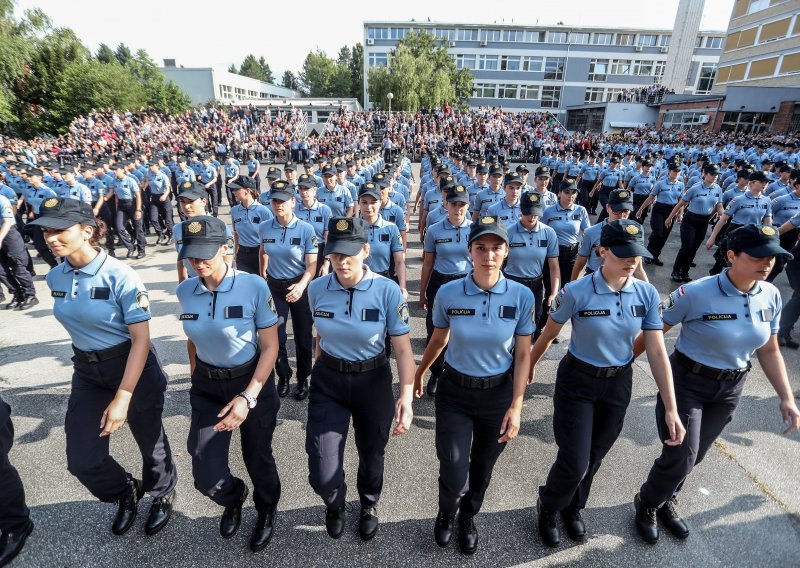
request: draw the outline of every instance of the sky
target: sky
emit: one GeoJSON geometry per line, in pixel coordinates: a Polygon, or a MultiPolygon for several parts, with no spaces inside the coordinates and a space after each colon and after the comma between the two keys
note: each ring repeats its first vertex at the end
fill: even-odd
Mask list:
{"type": "MultiPolygon", "coordinates": [[[[70,27],[93,52],[103,42],[114,48],[122,41],[134,51],[144,48],[159,66],[164,58],[177,59],[177,64],[187,67],[228,67],[232,62],[238,66],[248,53],[265,57],[279,83],[285,69],[298,73],[309,50],[321,49],[334,58],[343,45],[352,46],[363,41],[363,22],[372,20],[477,23],[514,23],[524,25],[553,25],[561,20],[567,25],[659,28],[672,28],[679,0],[560,0],[556,2],[537,0],[501,0],[494,2],[463,0],[457,3],[458,13],[451,9],[454,4],[419,0],[405,0],[391,3],[342,0],[335,2],[321,0],[249,2],[238,0],[135,0],[17,0],[17,15],[29,8],[38,7],[50,17],[55,27],[70,27]]],[[[700,30],[726,30],[734,0],[706,0],[700,30]]]]}

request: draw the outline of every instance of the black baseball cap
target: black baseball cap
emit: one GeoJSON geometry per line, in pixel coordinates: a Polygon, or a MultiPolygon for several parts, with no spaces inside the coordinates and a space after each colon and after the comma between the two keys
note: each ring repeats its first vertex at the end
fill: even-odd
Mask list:
{"type": "Polygon", "coordinates": [[[384,174],[379,173],[372,176],[372,182],[381,188],[391,186],[389,181],[384,174]]]}
{"type": "Polygon", "coordinates": [[[492,175],[503,175],[503,166],[499,163],[496,162],[491,165],[489,169],[489,174],[492,175]]]}
{"type": "Polygon", "coordinates": [[[279,169],[275,167],[270,167],[267,169],[266,178],[269,179],[278,179],[281,177],[281,173],[279,169]]]}
{"type": "Polygon", "coordinates": [[[641,225],[635,221],[627,219],[619,219],[621,220],[611,221],[606,223],[601,230],[600,245],[609,249],[615,255],[620,258],[629,258],[639,256],[652,259],[652,255],[647,249],[644,244],[643,233],[641,225]]]}
{"type": "Polygon", "coordinates": [[[762,258],[770,256],[783,256],[790,260],[793,256],[780,246],[780,242],[777,229],[768,225],[752,224],[748,224],[739,227],[729,232],[726,237],[729,250],[737,252],[744,252],[756,258],[762,258]]]}
{"type": "Polygon", "coordinates": [[[540,166],[536,168],[535,173],[535,177],[543,177],[550,178],[550,169],[544,166],[540,166]]]}
{"type": "Polygon", "coordinates": [[[448,191],[457,185],[456,180],[452,176],[448,175],[442,177],[440,180],[439,190],[444,190],[449,190],[448,191]]]}
{"type": "Polygon", "coordinates": [[[633,211],[633,201],[631,192],[625,189],[616,189],[611,192],[609,196],[608,203],[612,210],[613,211],[617,211],[626,210],[633,211]]]}
{"type": "Polygon", "coordinates": [[[577,192],[578,189],[575,178],[564,178],[561,183],[560,192],[577,192]]]}
{"type": "Polygon", "coordinates": [[[714,165],[715,164],[710,164],[703,167],[703,173],[704,175],[708,174],[712,174],[716,175],[720,174],[718,166],[714,165]]]}
{"type": "Polygon", "coordinates": [[[289,187],[289,184],[284,181],[280,180],[271,184],[271,188],[269,198],[271,200],[284,201],[282,202],[288,201],[294,197],[293,193],[289,187]]]}
{"type": "Polygon", "coordinates": [[[284,171],[296,171],[296,166],[295,162],[289,161],[287,161],[284,166],[284,171]]]}
{"type": "Polygon", "coordinates": [[[541,216],[543,212],[542,195],[537,192],[525,192],[520,199],[520,207],[522,215],[532,215],[541,216]]]}
{"type": "Polygon", "coordinates": [[[208,194],[204,187],[197,182],[185,181],[178,185],[178,198],[185,198],[193,200],[203,198],[207,198],[208,194]]]}
{"type": "Polygon", "coordinates": [[[36,225],[59,230],[68,228],[78,224],[87,225],[97,227],[96,222],[91,205],[82,201],[66,198],[57,198],[53,197],[46,200],[41,204],[39,218],[29,222],[30,225],[36,225]]]}
{"type": "Polygon", "coordinates": [[[530,171],[527,166],[526,164],[521,164],[516,167],[515,171],[520,173],[522,172],[529,173],[530,171]]]}
{"type": "Polygon", "coordinates": [[[754,181],[758,182],[767,183],[769,179],[766,174],[762,171],[757,171],[749,174],[749,181],[753,182],[754,181]]]}
{"type": "Polygon", "coordinates": [[[328,238],[323,251],[324,256],[331,254],[343,254],[347,256],[354,256],[362,250],[364,244],[368,243],[368,223],[364,220],[360,218],[338,217],[334,217],[330,219],[328,226],[328,238]]]}
{"type": "Polygon", "coordinates": [[[237,180],[231,183],[226,186],[232,190],[242,189],[246,189],[250,190],[252,189],[256,189],[256,185],[255,181],[251,178],[246,176],[240,176],[237,180]]]}
{"type": "Polygon", "coordinates": [[[359,190],[358,194],[358,198],[365,196],[373,197],[376,201],[380,201],[380,188],[371,182],[365,182],[359,190]]]}
{"type": "Polygon", "coordinates": [[[499,221],[497,217],[491,216],[483,216],[471,225],[467,243],[470,244],[475,240],[485,235],[495,235],[501,238],[505,243],[509,243],[509,238],[508,233],[503,223],[499,221]]]}
{"type": "Polygon", "coordinates": [[[330,165],[325,165],[321,170],[321,175],[324,176],[335,176],[336,174],[336,169],[335,167],[330,165]]]}
{"type": "Polygon", "coordinates": [[[178,260],[183,260],[187,258],[193,258],[207,260],[215,256],[220,246],[228,242],[227,230],[224,222],[214,217],[204,215],[191,218],[184,223],[182,233],[183,245],[178,255],[178,260]]]}
{"type": "Polygon", "coordinates": [[[470,197],[468,192],[464,186],[455,184],[449,188],[446,197],[446,202],[451,203],[470,203],[470,197]]]}
{"type": "Polygon", "coordinates": [[[316,180],[311,176],[307,174],[301,174],[298,178],[297,184],[299,188],[316,188],[317,186],[316,180]]]}
{"type": "Polygon", "coordinates": [[[506,174],[504,178],[504,184],[507,185],[511,183],[514,183],[522,185],[522,179],[520,173],[516,172],[506,174]]]}
{"type": "Polygon", "coordinates": [[[478,164],[476,169],[476,173],[487,174],[489,173],[489,167],[485,163],[482,163],[478,164]]]}

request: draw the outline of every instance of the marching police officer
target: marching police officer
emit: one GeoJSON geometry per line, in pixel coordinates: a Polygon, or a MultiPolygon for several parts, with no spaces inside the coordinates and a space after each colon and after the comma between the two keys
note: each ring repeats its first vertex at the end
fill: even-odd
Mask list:
{"type": "Polygon", "coordinates": [[[474,520],[482,505],[495,463],[508,441],[517,436],[529,364],[531,337],[535,329],[534,295],[524,285],[505,279],[500,268],[509,253],[509,235],[503,224],[494,217],[482,217],[471,225],[468,240],[469,252],[474,268],[466,277],[443,285],[439,290],[433,307],[435,331],[428,343],[415,378],[415,394],[422,395],[424,374],[447,346],[443,373],[436,394],[436,445],[439,462],[439,510],[434,528],[434,537],[440,548],[448,545],[454,533],[455,516],[458,511],[459,545],[462,554],[473,554],[478,548],[478,533],[474,520]]]}
{"type": "Polygon", "coordinates": [[[150,198],[149,216],[151,225],[155,230],[158,237],[155,244],[170,244],[172,237],[173,218],[170,179],[160,168],[157,162],[150,163],[147,181],[150,198]]]}
{"type": "Polygon", "coordinates": [[[30,257],[25,246],[24,241],[17,229],[12,205],[4,196],[0,195],[0,280],[13,294],[13,300],[1,308],[8,310],[26,310],[38,304],[32,275],[29,269],[30,257]]]}
{"type": "Polygon", "coordinates": [[[556,518],[560,512],[570,539],[580,542],[586,539],[586,529],[580,512],[586,505],[593,479],[603,459],[620,434],[631,395],[634,338],[643,330],[650,366],[666,408],[666,444],[681,444],[684,432],[676,408],[671,376],[661,330],[658,292],[654,286],[633,277],[639,258],[650,254],[644,246],[641,227],[636,221],[616,220],[603,225],[598,252],[604,261],[596,272],[567,284],[554,301],[546,327],[532,349],[530,383],[534,376],[535,367],[565,323],[571,319],[572,333],[567,354],[559,363],[554,400],[553,428],[559,451],[544,485],[539,488],[538,513],[538,530],[545,544],[554,548],[560,544],[560,533],[556,518]]]}
{"type": "MultiPolygon", "coordinates": [[[[426,311],[426,324],[427,340],[429,341],[434,331],[433,316],[435,301],[439,288],[447,283],[464,277],[471,267],[471,258],[469,254],[467,238],[471,221],[468,217],[469,194],[463,186],[456,186],[449,191],[446,198],[448,213],[447,217],[430,226],[425,234],[423,249],[423,261],[420,280],[420,307],[426,311]]],[[[430,366],[431,374],[427,387],[428,396],[435,396],[439,377],[442,371],[442,358],[438,357],[430,366]]]]}
{"type": "MultiPolygon", "coordinates": [[[[26,205],[27,213],[29,221],[34,220],[40,213],[40,208],[43,201],[56,197],[56,193],[43,183],[42,177],[43,173],[41,169],[35,168],[30,168],[25,171],[27,178],[27,185],[23,194],[23,198],[26,205]]],[[[34,245],[41,259],[45,262],[52,268],[57,266],[58,262],[53,254],[45,243],[41,228],[36,225],[29,222],[26,226],[26,232],[30,226],[34,245]]]]}
{"type": "Polygon", "coordinates": [[[231,209],[231,214],[235,243],[235,250],[236,266],[238,270],[252,274],[260,274],[259,264],[260,254],[260,246],[259,225],[273,218],[271,211],[263,205],[257,202],[258,192],[252,179],[245,176],[226,186],[232,191],[236,204],[231,209]]]}
{"type": "Polygon", "coordinates": [[[0,534],[0,566],[7,566],[22,550],[28,537],[33,530],[34,524],[30,518],[30,513],[25,501],[25,492],[19,474],[9,460],[9,455],[14,439],[14,429],[11,417],[10,407],[0,396],[0,534]]]}
{"type": "MultiPolygon", "coordinates": [[[[664,334],[680,323],[681,327],[670,361],[674,378],[678,414],[687,425],[686,442],[682,445],[665,444],[635,499],[637,531],[646,542],[654,543],[659,539],[658,518],[675,537],[686,538],[690,529],[676,509],[676,496],[694,467],[702,461],[709,449],[731,419],[738,404],[751,366],[751,356],[756,354],[767,377],[780,399],[780,410],[784,423],[790,425],[783,434],[789,434],[800,429],[800,417],[777,341],[781,311],[781,295],[773,285],[765,281],[778,255],[791,256],[780,245],[777,231],[769,225],[746,224],[728,232],[727,259],[731,267],[716,275],[697,280],[672,292],[663,306],[664,334]]],[[[663,400],[658,400],[656,407],[657,426],[661,440],[670,438],[662,424],[665,411],[663,400]]],[[[637,354],[641,352],[641,341],[637,341],[637,354]]]]}
{"type": "Polygon", "coordinates": [[[278,395],[285,398],[289,391],[289,383],[292,373],[288,360],[286,322],[291,311],[297,364],[297,385],[296,400],[304,400],[308,395],[308,377],[311,371],[312,347],[312,319],[308,301],[307,286],[313,278],[317,260],[317,242],[314,228],[294,215],[295,200],[285,181],[273,182],[270,195],[274,219],[260,223],[259,232],[262,248],[260,266],[260,274],[267,279],[280,319],[278,334],[280,347],[275,371],[278,376],[278,395]]]}
{"type": "Polygon", "coordinates": [[[314,229],[318,245],[317,260],[314,275],[323,275],[328,273],[328,265],[323,253],[324,245],[327,240],[327,232],[329,221],[332,216],[332,211],[328,206],[319,202],[316,197],[317,191],[317,185],[315,179],[307,174],[301,174],[298,178],[298,192],[300,197],[295,207],[295,215],[302,220],[311,225],[314,229]]]}
{"type": "Polygon", "coordinates": [[[142,195],[138,184],[134,178],[126,173],[125,163],[120,162],[115,165],[115,180],[111,189],[116,199],[116,214],[115,225],[117,234],[123,246],[128,250],[127,258],[135,257],[140,259],[145,257],[146,244],[142,222],[142,195]],[[131,223],[136,243],[135,246],[130,238],[127,227],[127,223],[131,223]],[[139,254],[135,252],[138,246],[139,254]]]}
{"type": "Polygon", "coordinates": [[[672,230],[672,224],[666,225],[667,218],[684,192],[685,186],[683,182],[679,180],[680,165],[672,162],[669,167],[668,177],[656,183],[650,193],[636,213],[637,219],[641,219],[643,214],[647,211],[651,203],[655,202],[651,217],[651,231],[647,246],[650,256],[645,257],[645,264],[654,264],[659,267],[665,265],[659,258],[672,230]]]}
{"type": "Polygon", "coordinates": [[[248,159],[246,163],[248,170],[248,176],[253,179],[256,185],[256,189],[260,191],[261,183],[259,172],[260,172],[260,163],[255,157],[255,152],[248,152],[248,159]]]}
{"type": "Polygon", "coordinates": [[[521,216],[520,205],[520,198],[522,190],[522,179],[519,173],[510,173],[505,175],[503,189],[505,197],[498,202],[491,205],[486,209],[486,216],[490,216],[497,217],[504,224],[507,229],[516,224],[521,216]]]}
{"type": "Polygon", "coordinates": [[[233,269],[225,261],[228,240],[225,223],[211,216],[196,216],[187,222],[178,259],[188,261],[198,276],[183,281],[176,290],[181,309],[180,319],[195,356],[190,358],[192,419],[187,446],[191,455],[195,488],[225,508],[220,521],[220,533],[223,538],[232,538],[240,527],[242,507],[249,494],[248,486],[229,471],[228,457],[232,431],[240,428],[243,460],[254,487],[254,500],[258,514],[250,542],[251,551],[258,552],[268,545],[273,533],[273,525],[281,487],[272,449],[272,441],[280,402],[271,376],[278,353],[277,328],[278,318],[268,286],[258,274],[250,274],[233,269]]]}
{"type": "Polygon", "coordinates": [[[150,340],[149,321],[151,317],[148,294],[140,279],[130,267],[109,256],[97,244],[105,227],[97,222],[89,204],[75,200],[51,198],[42,203],[41,214],[33,223],[42,228],[49,248],[67,261],[48,272],[46,279],[54,300],[53,314],[71,336],[74,352],[72,386],[65,423],[68,470],[96,497],[104,502],[117,502],[118,510],[112,525],[112,533],[120,535],[128,531],[136,518],[138,502],[146,492],[154,497],[144,531],[150,536],[161,530],[171,518],[177,480],[177,473],[161,418],[167,379],[150,340]],[[127,420],[141,452],[143,461],[143,480],[136,479],[109,455],[109,437],[127,420]]]}
{"type": "Polygon", "coordinates": [[[309,298],[318,335],[316,349],[317,358],[312,373],[306,437],[310,485],[326,504],[326,530],[331,538],[340,538],[344,529],[347,486],[344,479],[343,456],[351,417],[360,464],[356,483],[360,501],[359,535],[364,540],[371,540],[378,531],[379,521],[376,508],[382,491],[385,452],[393,416],[396,422],[393,435],[403,434],[410,427],[413,416],[411,406],[415,365],[409,337],[410,330],[408,304],[398,285],[391,280],[375,274],[363,261],[370,253],[367,221],[357,218],[333,217],[330,222],[324,255],[331,259],[333,272],[315,280],[309,285],[309,298]],[[384,348],[384,337],[388,334],[391,338],[399,373],[400,392],[397,402],[393,401],[392,374],[384,348]]]}

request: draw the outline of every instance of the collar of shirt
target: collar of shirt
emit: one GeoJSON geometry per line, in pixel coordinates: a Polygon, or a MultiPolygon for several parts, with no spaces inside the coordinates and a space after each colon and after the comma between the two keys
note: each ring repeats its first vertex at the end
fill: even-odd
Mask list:
{"type": "MultiPolygon", "coordinates": [[[[594,291],[598,294],[616,294],[617,292],[610,287],[602,274],[602,270],[598,270],[591,275],[594,291]]],[[[619,291],[628,293],[634,291],[634,278],[628,277],[624,285],[619,291]]]]}
{"type": "Polygon", "coordinates": [[[320,203],[315,199],[311,206],[308,207],[304,205],[302,201],[298,201],[297,205],[298,209],[303,211],[308,210],[315,210],[319,209],[320,203]]]}
{"type": "Polygon", "coordinates": [[[467,227],[470,223],[469,219],[465,217],[464,222],[463,220],[462,224],[457,227],[452,224],[449,219],[449,217],[445,217],[444,221],[443,219],[443,224],[444,228],[448,229],[463,228],[467,227]]]}
{"type": "MultiPolygon", "coordinates": [[[[360,291],[366,290],[370,288],[375,278],[375,274],[370,270],[368,266],[364,265],[364,274],[362,278],[352,289],[360,291]]],[[[348,291],[340,283],[334,271],[333,277],[329,279],[327,290],[344,291],[348,291]]]]}
{"type": "MultiPolygon", "coordinates": [[[[728,274],[729,269],[725,269],[722,274],[717,276],[717,281],[720,291],[727,296],[741,296],[745,294],[737,289],[732,283],[728,274]]],[[[747,296],[754,296],[760,293],[762,290],[761,284],[757,281],[755,285],[751,290],[747,292],[747,296]]]]}
{"type": "Polygon", "coordinates": [[[273,218],[272,221],[271,227],[274,228],[289,229],[294,228],[298,221],[298,217],[293,215],[290,221],[285,227],[281,225],[278,221],[277,217],[273,218]]]}
{"type": "Polygon", "coordinates": [[[76,268],[71,266],[67,260],[62,265],[62,271],[65,275],[71,271],[80,271],[87,275],[92,276],[96,275],[106,260],[107,254],[104,249],[99,249],[99,253],[92,261],[82,268],[76,268]]]}
{"type": "Polygon", "coordinates": [[[506,292],[508,288],[508,282],[501,271],[498,280],[494,286],[488,291],[481,288],[476,284],[473,278],[473,273],[471,272],[464,280],[464,291],[466,295],[477,295],[485,293],[502,294],[506,292]]]}
{"type": "MultiPolygon", "coordinates": [[[[226,273],[226,274],[222,281],[213,292],[222,293],[230,291],[234,285],[236,272],[235,269],[228,267],[226,273]]],[[[193,292],[194,294],[199,295],[212,292],[206,288],[203,279],[198,277],[198,282],[193,292]]]]}
{"type": "MultiPolygon", "coordinates": [[[[379,215],[374,223],[370,225],[370,228],[381,228],[386,226],[389,225],[389,222],[379,215]]],[[[363,215],[362,218],[363,220],[363,215]]]]}

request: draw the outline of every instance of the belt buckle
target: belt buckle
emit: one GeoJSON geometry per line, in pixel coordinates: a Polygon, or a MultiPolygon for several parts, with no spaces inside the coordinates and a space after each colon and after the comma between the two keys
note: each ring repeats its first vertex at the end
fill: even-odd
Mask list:
{"type": "Polygon", "coordinates": [[[474,389],[483,389],[484,387],[483,381],[481,379],[474,377],[469,377],[469,388],[474,389]]]}
{"type": "Polygon", "coordinates": [[[88,362],[93,363],[97,363],[101,362],[101,360],[96,352],[92,351],[94,352],[85,352],[85,356],[86,356],[88,362]]]}

